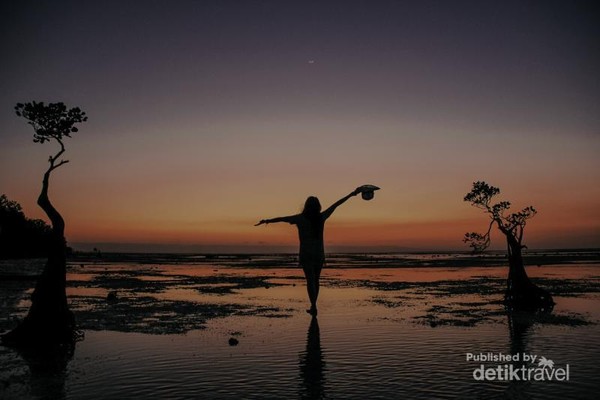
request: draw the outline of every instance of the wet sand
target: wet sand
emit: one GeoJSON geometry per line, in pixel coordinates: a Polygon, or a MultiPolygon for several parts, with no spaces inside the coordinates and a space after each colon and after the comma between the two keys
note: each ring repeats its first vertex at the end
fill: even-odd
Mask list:
{"type": "MultiPolygon", "coordinates": [[[[42,370],[39,360],[0,346],[0,359],[5,366],[1,375],[0,390],[5,398],[43,398],[42,393],[52,393],[55,398],[122,398],[148,396],[164,398],[393,398],[400,394],[407,398],[431,397],[550,398],[593,398],[599,387],[596,361],[600,353],[600,264],[591,252],[576,257],[568,254],[535,254],[537,262],[527,270],[537,284],[550,290],[557,304],[552,313],[533,316],[509,315],[501,303],[507,271],[501,255],[474,257],[464,254],[377,255],[337,255],[330,257],[323,273],[318,324],[312,323],[305,311],[307,304],[304,279],[292,255],[237,255],[205,256],[103,255],[102,259],[79,255],[68,267],[68,293],[70,304],[86,337],[63,362],[42,370]],[[573,372],[570,382],[482,382],[473,380],[472,371],[476,365],[465,360],[466,352],[509,352],[528,351],[553,359],[556,364],[570,364],[573,372]]],[[[10,329],[29,307],[28,297],[43,260],[20,265],[2,262],[2,330],[10,329]]]]}

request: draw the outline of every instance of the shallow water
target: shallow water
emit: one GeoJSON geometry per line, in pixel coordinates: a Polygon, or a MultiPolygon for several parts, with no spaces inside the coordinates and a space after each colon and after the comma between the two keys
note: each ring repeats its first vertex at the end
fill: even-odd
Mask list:
{"type": "Polygon", "coordinates": [[[507,330],[494,326],[481,326],[477,330],[452,327],[433,330],[420,326],[407,326],[376,321],[337,319],[319,323],[320,338],[309,332],[310,318],[281,320],[274,324],[254,324],[240,323],[233,318],[220,321],[206,331],[196,331],[180,336],[150,336],[130,333],[90,332],[84,342],[79,344],[75,355],[68,368],[64,391],[70,398],[95,399],[101,394],[107,398],[129,398],[150,396],[161,398],[289,398],[300,397],[349,398],[395,398],[399,397],[460,398],[492,397],[505,398],[510,392],[518,392],[519,398],[594,398],[598,370],[589,370],[586,366],[594,365],[596,358],[583,343],[576,340],[581,335],[597,335],[597,330],[586,328],[576,334],[568,330],[541,330],[528,335],[527,351],[545,355],[558,363],[569,363],[573,376],[569,382],[497,383],[480,383],[471,379],[474,363],[465,361],[465,352],[510,352],[511,345],[507,330]],[[230,347],[225,339],[229,327],[242,325],[248,333],[243,334],[237,347],[230,347]],[[567,352],[563,344],[572,341],[567,352]]]}
{"type": "MultiPolygon", "coordinates": [[[[172,399],[207,398],[288,398],[373,399],[406,398],[593,399],[600,389],[598,360],[600,356],[600,296],[595,283],[600,275],[600,265],[528,267],[531,277],[571,280],[569,292],[554,298],[557,303],[553,315],[567,317],[565,322],[545,319],[508,317],[500,305],[491,303],[503,295],[495,289],[501,287],[506,269],[501,267],[369,269],[332,268],[323,272],[324,283],[319,300],[320,313],[316,324],[305,311],[306,295],[300,272],[295,268],[261,269],[208,265],[145,265],[120,263],[113,265],[71,266],[69,296],[79,299],[72,306],[86,325],[85,340],[78,342],[70,360],[41,368],[36,357],[23,357],[10,349],[0,347],[0,359],[3,363],[1,398],[125,399],[146,397],[172,399]],[[115,289],[122,302],[129,302],[150,295],[159,305],[166,301],[185,302],[189,310],[207,311],[206,306],[227,306],[226,312],[205,317],[188,326],[196,328],[180,334],[145,334],[139,324],[124,322],[115,329],[94,328],[103,313],[110,313],[112,308],[98,308],[96,301],[115,289]],[[472,372],[483,363],[466,360],[466,353],[534,354],[554,361],[556,369],[569,365],[569,381],[476,381],[472,372]],[[234,275],[248,278],[252,284],[255,277],[268,277],[265,287],[261,281],[226,293],[205,293],[197,287],[237,285],[231,282],[190,280],[234,275]],[[484,293],[459,290],[466,286],[489,282],[481,277],[498,279],[484,293]],[[455,314],[473,310],[482,313],[469,317],[470,326],[456,326],[455,314]],[[120,287],[109,278],[113,275],[127,283],[120,287]],[[229,338],[237,338],[239,345],[229,346],[229,338]],[[86,315],[85,307],[95,311],[86,315]]],[[[149,311],[142,324],[155,325],[161,316],[149,311]]],[[[24,313],[28,302],[22,299],[13,312],[24,313]]],[[[485,367],[495,367],[504,363],[484,362],[485,367]]],[[[183,317],[174,312],[168,318],[177,320],[183,317]]]]}

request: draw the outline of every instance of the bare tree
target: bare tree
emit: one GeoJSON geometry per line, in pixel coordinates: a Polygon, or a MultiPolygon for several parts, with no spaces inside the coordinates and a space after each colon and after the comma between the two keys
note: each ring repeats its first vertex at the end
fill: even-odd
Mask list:
{"type": "Polygon", "coordinates": [[[494,225],[506,237],[508,254],[509,268],[505,298],[505,304],[512,309],[544,309],[551,308],[554,303],[550,293],[531,282],[526,273],[523,260],[522,251],[526,246],[522,244],[524,232],[527,221],[535,216],[537,212],[531,205],[515,213],[508,213],[511,203],[507,201],[501,201],[497,203],[492,202],[494,197],[500,194],[500,189],[489,185],[483,181],[473,182],[473,188],[463,199],[472,205],[483,210],[491,218],[486,233],[469,232],[465,234],[463,241],[468,244],[476,252],[482,252],[490,246],[490,235],[494,225]]]}
{"type": "Polygon", "coordinates": [[[54,103],[33,102],[16,105],[15,110],[17,115],[26,119],[34,130],[33,142],[40,143],[53,140],[60,146],[57,153],[49,157],[49,165],[42,179],[42,189],[37,201],[50,220],[52,227],[51,240],[47,262],[31,297],[32,303],[27,316],[17,327],[2,337],[3,344],[56,344],[73,342],[76,334],[74,317],[68,306],[66,295],[66,259],[67,249],[65,235],[65,223],[63,218],[50,201],[48,194],[51,173],[69,161],[61,158],[65,151],[63,140],[79,130],[74,125],[88,120],[85,114],[78,107],[67,109],[64,103],[54,103]]]}

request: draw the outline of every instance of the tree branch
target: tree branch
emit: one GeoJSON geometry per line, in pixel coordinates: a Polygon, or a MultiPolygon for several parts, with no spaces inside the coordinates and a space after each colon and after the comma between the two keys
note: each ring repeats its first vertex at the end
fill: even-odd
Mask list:
{"type": "Polygon", "coordinates": [[[50,165],[47,171],[48,174],[50,172],[69,162],[69,160],[62,160],[57,164],[55,164],[55,163],[61,155],[65,152],[65,148],[63,143],[60,139],[55,137],[55,139],[59,144],[61,148],[60,149],[54,156],[49,156],[49,161],[50,165]]]}
{"type": "Polygon", "coordinates": [[[58,164],[54,165],[51,166],[48,171],[50,172],[69,162],[69,160],[61,160],[58,164]]]}
{"type": "Polygon", "coordinates": [[[523,235],[524,233],[525,222],[524,220],[522,225],[520,225],[520,228],[518,232],[518,241],[520,245],[522,242],[523,235]]]}

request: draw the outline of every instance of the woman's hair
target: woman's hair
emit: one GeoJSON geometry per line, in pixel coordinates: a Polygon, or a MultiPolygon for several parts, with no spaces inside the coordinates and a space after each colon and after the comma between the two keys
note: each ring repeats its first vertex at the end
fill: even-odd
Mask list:
{"type": "Polygon", "coordinates": [[[302,213],[302,215],[309,220],[312,226],[313,233],[317,236],[323,232],[323,228],[324,224],[321,215],[321,206],[320,202],[318,198],[314,196],[309,196],[306,201],[302,213]]]}

